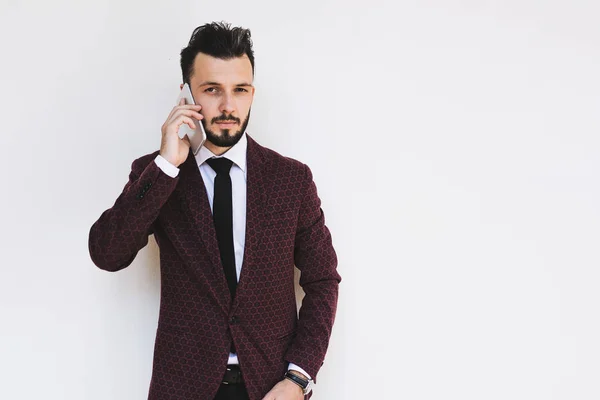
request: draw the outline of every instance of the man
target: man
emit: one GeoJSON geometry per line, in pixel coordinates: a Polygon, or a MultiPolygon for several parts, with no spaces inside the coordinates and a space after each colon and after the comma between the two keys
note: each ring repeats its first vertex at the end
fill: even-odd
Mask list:
{"type": "Polygon", "coordinates": [[[184,83],[188,83],[198,106],[181,103],[174,107],[163,126],[160,150],[134,160],[127,183],[112,207],[104,212],[90,229],[89,249],[92,260],[101,270],[116,271],[129,266],[153,233],[160,250],[161,278],[161,301],[149,395],[149,399],[205,400],[294,400],[312,397],[310,387],[323,363],[335,317],[340,276],[336,270],[337,259],[310,170],[306,165],[262,146],[245,132],[254,95],[254,59],[250,31],[223,23],[211,23],[196,28],[187,47],[181,51],[181,65],[184,83]],[[194,119],[201,120],[208,139],[196,154],[191,151],[189,139],[178,137],[179,127],[185,123],[194,129],[194,119]],[[295,264],[301,271],[300,284],[306,294],[298,316],[293,283],[295,264]]]}

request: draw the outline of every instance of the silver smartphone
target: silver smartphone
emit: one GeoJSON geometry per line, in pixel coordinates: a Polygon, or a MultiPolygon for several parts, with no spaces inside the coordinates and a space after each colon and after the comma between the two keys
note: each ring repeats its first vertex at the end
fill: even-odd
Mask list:
{"type": "MultiPolygon", "coordinates": [[[[178,133],[179,137],[182,138],[186,135],[188,136],[193,154],[196,155],[206,140],[207,136],[201,121],[195,118],[192,118],[196,128],[193,130],[185,123],[180,126],[178,133]]],[[[196,104],[193,98],[189,85],[185,83],[176,101],[176,105],[179,105],[180,99],[185,98],[185,104],[196,104]]]]}

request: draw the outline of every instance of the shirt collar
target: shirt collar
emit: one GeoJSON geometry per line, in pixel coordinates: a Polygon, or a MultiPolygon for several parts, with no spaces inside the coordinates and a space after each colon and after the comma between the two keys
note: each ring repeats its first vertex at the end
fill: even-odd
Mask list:
{"type": "Polygon", "coordinates": [[[242,136],[238,142],[224,153],[222,155],[218,156],[213,153],[207,148],[203,145],[195,156],[198,166],[202,165],[205,161],[211,158],[216,157],[225,157],[232,161],[246,174],[246,164],[247,142],[246,132],[244,132],[242,136]]]}

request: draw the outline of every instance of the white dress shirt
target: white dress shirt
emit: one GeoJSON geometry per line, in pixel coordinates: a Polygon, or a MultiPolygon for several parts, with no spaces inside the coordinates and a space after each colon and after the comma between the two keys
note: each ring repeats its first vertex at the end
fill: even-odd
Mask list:
{"type": "MultiPolygon", "coordinates": [[[[225,157],[234,162],[233,163],[230,174],[232,185],[233,223],[234,249],[235,256],[236,276],[239,283],[244,252],[246,223],[246,188],[247,174],[246,163],[247,141],[246,133],[244,133],[238,142],[222,155],[218,156],[213,153],[203,145],[195,156],[202,177],[205,185],[211,210],[213,209],[214,187],[214,180],[216,173],[205,161],[211,158],[216,158],[225,157]]],[[[164,158],[159,153],[155,159],[157,166],[166,174],[174,178],[178,175],[179,169],[164,158]]],[[[301,372],[310,379],[310,375],[300,367],[290,362],[288,368],[301,372]]],[[[228,364],[239,364],[237,354],[230,352],[229,357],[228,364]]]]}

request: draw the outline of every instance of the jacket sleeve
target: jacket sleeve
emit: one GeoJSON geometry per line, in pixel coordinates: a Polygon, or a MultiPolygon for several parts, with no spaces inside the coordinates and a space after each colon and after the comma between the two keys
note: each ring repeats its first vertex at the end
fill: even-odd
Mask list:
{"type": "Polygon", "coordinates": [[[161,209],[175,188],[179,179],[168,176],[153,160],[155,154],[139,158],[132,163],[131,170],[128,181],[112,207],[103,212],[99,218],[92,226],[89,233],[88,247],[91,258],[95,265],[101,269],[109,271],[118,271],[128,266],[132,263],[140,249],[146,246],[149,235],[153,233],[153,225],[158,216],[161,209]]]}
{"type": "Polygon", "coordinates": [[[299,365],[308,372],[316,384],[317,373],[323,364],[336,313],[338,294],[338,284],[342,280],[336,269],[337,265],[337,257],[333,247],[330,232],[325,224],[325,219],[312,174],[308,166],[304,165],[305,169],[305,188],[304,197],[301,205],[296,235],[294,256],[296,265],[301,272],[300,283],[305,293],[299,313],[299,319],[296,337],[285,355],[286,361],[299,365]]]}

